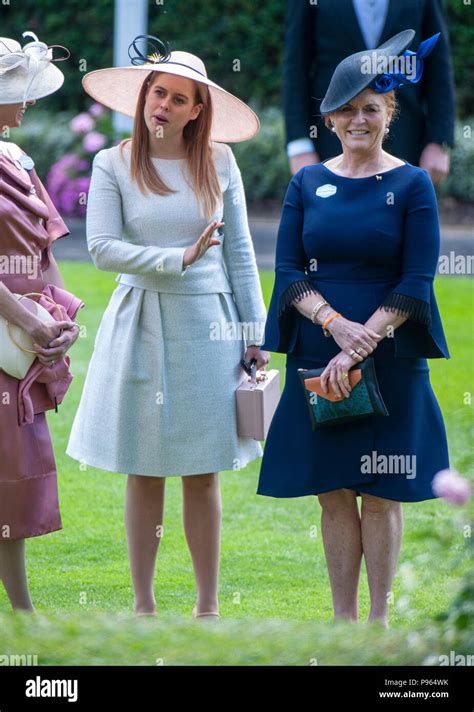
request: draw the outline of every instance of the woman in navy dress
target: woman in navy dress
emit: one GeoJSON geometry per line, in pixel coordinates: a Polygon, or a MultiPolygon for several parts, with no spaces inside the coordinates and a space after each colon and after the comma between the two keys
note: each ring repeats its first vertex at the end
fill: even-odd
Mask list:
{"type": "MultiPolygon", "coordinates": [[[[318,495],[322,510],[322,532],[332,591],[335,618],[358,619],[358,585],[362,554],[365,558],[371,602],[369,618],[387,624],[387,607],[402,539],[402,504],[435,498],[431,484],[435,473],[449,465],[446,435],[441,412],[430,383],[428,358],[450,358],[432,286],[439,256],[439,226],[435,192],[427,172],[383,151],[382,142],[397,108],[394,88],[400,86],[399,76],[361,75],[358,52],[337,67],[322,106],[326,124],[341,140],[342,154],[322,164],[304,167],[291,180],[284,203],[276,250],[276,276],[262,349],[287,354],[285,389],[268,433],[257,494],[278,497],[318,495]],[[321,380],[325,391],[329,382],[340,397],[350,397],[349,369],[370,355],[374,360],[378,384],[390,416],[376,416],[313,431],[297,369],[325,367],[321,380]],[[356,498],[361,495],[361,512],[356,498]]],[[[415,35],[409,29],[393,38],[377,51],[400,55],[415,35]]]]}

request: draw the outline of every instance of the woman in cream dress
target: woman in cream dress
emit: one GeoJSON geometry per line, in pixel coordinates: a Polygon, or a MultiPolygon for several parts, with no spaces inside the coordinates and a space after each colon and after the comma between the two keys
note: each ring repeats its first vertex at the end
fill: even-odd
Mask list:
{"type": "Polygon", "coordinates": [[[182,475],[184,525],[198,586],[195,616],[217,617],[221,507],[218,470],[240,470],[263,453],[259,442],[237,436],[235,390],[245,374],[240,365],[241,358],[256,358],[258,368],[267,362],[267,354],[260,351],[265,314],[254,251],[248,227],[242,179],[232,151],[224,142],[244,140],[258,132],[258,118],[245,104],[207,79],[205,67],[200,58],[185,52],[169,53],[131,57],[138,66],[95,71],[84,77],[85,90],[99,102],[135,118],[132,140],[99,153],[94,161],[87,216],[87,237],[90,254],[97,268],[119,273],[117,285],[102,320],[67,450],[68,455],[93,467],[127,474],[126,525],[136,614],[155,614],[153,583],[156,555],[162,531],[165,477],[182,475]]]}

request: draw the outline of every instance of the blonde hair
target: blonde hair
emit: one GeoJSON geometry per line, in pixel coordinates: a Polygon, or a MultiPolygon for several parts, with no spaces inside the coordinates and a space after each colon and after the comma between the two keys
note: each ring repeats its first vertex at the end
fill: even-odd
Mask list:
{"type": "MultiPolygon", "coordinates": [[[[195,91],[195,104],[200,103],[204,105],[197,118],[188,122],[183,131],[189,170],[198,199],[208,220],[214,214],[222,195],[215,165],[210,137],[212,122],[212,101],[208,88],[194,81],[195,91]]],[[[178,192],[166,185],[157,171],[150,157],[149,132],[144,119],[144,109],[147,92],[160,72],[151,71],[147,76],[140,89],[134,120],[132,138],[121,141],[120,148],[122,152],[125,144],[132,140],[130,169],[131,179],[137,182],[140,192],[145,194],[147,189],[155,194],[166,195],[178,192]]]]}
{"type": "MultiPolygon", "coordinates": [[[[399,114],[399,107],[396,95],[395,90],[391,90],[391,91],[381,94],[386,106],[387,111],[392,113],[390,124],[399,114]]],[[[331,120],[331,116],[333,112],[321,114],[323,118],[325,126],[330,130],[332,125],[331,120]]],[[[385,134],[383,140],[387,137],[385,134]]]]}

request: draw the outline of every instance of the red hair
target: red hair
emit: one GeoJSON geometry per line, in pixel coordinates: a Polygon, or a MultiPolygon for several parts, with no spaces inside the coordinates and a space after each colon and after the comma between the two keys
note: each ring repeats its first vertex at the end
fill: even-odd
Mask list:
{"type": "MultiPolygon", "coordinates": [[[[399,108],[395,92],[395,90],[391,90],[391,91],[381,94],[386,106],[387,111],[392,113],[391,123],[398,115],[399,113],[399,108]]],[[[322,114],[325,126],[331,131],[332,123],[331,117],[334,112],[322,114]]]]}
{"type": "MultiPolygon", "coordinates": [[[[205,211],[205,215],[209,220],[214,213],[221,198],[222,194],[213,157],[210,135],[212,123],[212,100],[207,86],[193,81],[195,89],[195,104],[200,103],[204,105],[197,118],[188,122],[183,131],[189,170],[199,200],[205,211]]],[[[132,140],[131,155],[131,179],[137,181],[140,192],[145,193],[146,189],[160,195],[167,195],[176,191],[167,186],[157,171],[150,157],[149,132],[144,119],[144,108],[148,90],[161,72],[153,71],[148,74],[141,87],[138,98],[134,121],[132,139],[127,139],[121,142],[120,147],[122,152],[125,144],[132,140]]]]}

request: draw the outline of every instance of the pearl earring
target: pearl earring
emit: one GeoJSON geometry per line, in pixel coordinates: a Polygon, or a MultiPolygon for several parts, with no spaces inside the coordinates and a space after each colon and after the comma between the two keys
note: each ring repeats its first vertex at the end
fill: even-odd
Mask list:
{"type": "Polygon", "coordinates": [[[385,130],[385,133],[388,134],[389,132],[389,127],[387,126],[385,130]]]}
{"type": "Polygon", "coordinates": [[[332,124],[331,129],[332,132],[335,132],[335,128],[334,124],[332,124]]]}

